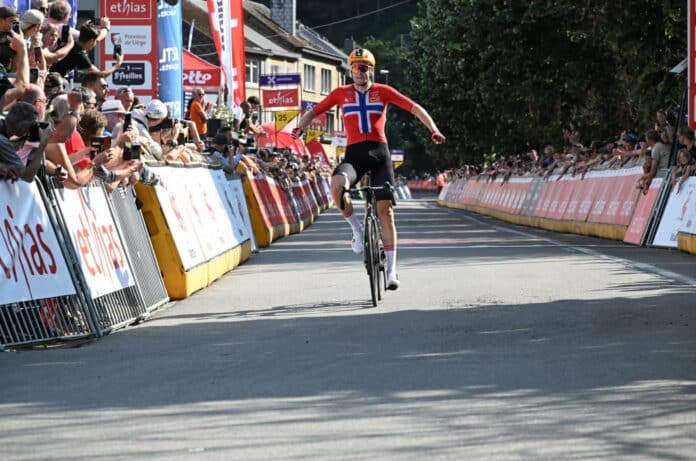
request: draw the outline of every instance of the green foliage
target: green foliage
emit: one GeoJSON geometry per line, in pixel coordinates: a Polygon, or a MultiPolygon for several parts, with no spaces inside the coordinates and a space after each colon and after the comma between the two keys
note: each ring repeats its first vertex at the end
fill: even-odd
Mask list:
{"type": "Polygon", "coordinates": [[[486,152],[510,153],[559,141],[561,126],[572,120],[579,120],[584,142],[615,134],[623,128],[646,129],[651,126],[655,111],[680,102],[684,76],[669,75],[668,70],[684,58],[686,51],[685,2],[673,0],[639,0],[611,2],[592,0],[421,0],[419,14],[412,21],[413,44],[405,59],[409,64],[405,92],[424,104],[448,138],[448,145],[432,150],[438,154],[437,163],[459,163],[481,158],[486,152]]]}

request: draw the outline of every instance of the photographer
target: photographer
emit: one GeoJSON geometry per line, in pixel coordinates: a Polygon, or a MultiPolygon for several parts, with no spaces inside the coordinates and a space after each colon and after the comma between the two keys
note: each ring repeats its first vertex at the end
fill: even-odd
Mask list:
{"type": "MultiPolygon", "coordinates": [[[[153,98],[144,109],[134,109],[131,113],[131,124],[137,131],[140,143],[155,159],[160,160],[163,154],[162,146],[151,136],[150,129],[157,126],[161,125],[162,121],[167,118],[168,110],[165,104],[159,100],[153,98]]],[[[113,137],[118,138],[123,130],[123,124],[118,124],[113,131],[113,137]]]]}
{"type": "Polygon", "coordinates": [[[259,170],[255,163],[243,154],[238,139],[229,140],[225,134],[218,132],[211,143],[211,147],[210,151],[212,157],[219,161],[223,166],[224,173],[233,174],[241,163],[245,170],[249,170],[254,175],[258,174],[259,170]]]}
{"type": "Polygon", "coordinates": [[[59,42],[60,33],[59,29],[55,24],[45,23],[39,28],[42,35],[42,54],[48,67],[57,62],[62,60],[67,56],[74,46],[75,43],[72,34],[67,34],[67,42],[63,44],[60,48],[55,49],[59,42]]]}
{"type": "Polygon", "coordinates": [[[36,108],[27,103],[17,102],[10,110],[4,120],[0,120],[0,165],[7,165],[4,175],[12,177],[16,176],[27,182],[32,182],[43,162],[44,156],[44,150],[52,134],[50,127],[39,125],[38,112],[36,108]]]}

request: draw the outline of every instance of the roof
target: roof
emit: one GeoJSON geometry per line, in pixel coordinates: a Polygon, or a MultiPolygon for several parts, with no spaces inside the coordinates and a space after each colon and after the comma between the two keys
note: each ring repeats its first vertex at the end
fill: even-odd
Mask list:
{"type": "Polygon", "coordinates": [[[245,14],[245,21],[262,35],[266,38],[284,47],[303,54],[310,54],[316,57],[331,61],[335,61],[346,62],[347,56],[331,45],[320,44],[321,40],[328,43],[326,39],[317,34],[310,40],[306,37],[299,34],[299,27],[297,36],[292,35],[271,19],[271,12],[269,8],[262,4],[251,1],[244,1],[245,14]]]}
{"type": "MultiPolygon", "coordinates": [[[[258,2],[244,0],[243,4],[245,15],[245,47],[248,53],[284,57],[291,59],[298,59],[304,54],[335,63],[345,63],[347,59],[346,55],[322,36],[306,26],[299,24],[296,36],[292,35],[271,19],[271,12],[269,8],[258,2]]],[[[184,0],[182,4],[184,21],[184,33],[187,38],[191,21],[196,19],[192,50],[195,54],[217,65],[218,61],[212,40],[206,0],[184,0]]]]}
{"type": "Polygon", "coordinates": [[[301,54],[290,51],[280,46],[271,40],[265,37],[249,26],[245,24],[244,26],[245,30],[245,41],[247,45],[247,52],[257,52],[265,54],[271,54],[275,56],[285,57],[293,59],[300,59],[301,54]]]}

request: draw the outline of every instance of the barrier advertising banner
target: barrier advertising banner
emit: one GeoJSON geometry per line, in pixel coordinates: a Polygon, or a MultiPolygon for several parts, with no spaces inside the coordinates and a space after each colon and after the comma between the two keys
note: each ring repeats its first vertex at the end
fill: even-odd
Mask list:
{"type": "Polygon", "coordinates": [[[248,238],[252,240],[253,249],[257,251],[258,247],[255,238],[247,204],[244,192],[243,184],[241,178],[237,178],[239,179],[227,180],[227,189],[232,192],[234,199],[234,203],[236,203],[242,219],[243,233],[244,236],[242,242],[248,238]]]}
{"type": "Polygon", "coordinates": [[[227,181],[225,174],[222,170],[210,170],[215,186],[222,201],[227,218],[233,230],[236,242],[241,243],[250,239],[250,221],[245,219],[242,210],[246,207],[245,203],[240,201],[233,188],[230,181],[227,181]]]}
{"type": "Polygon", "coordinates": [[[624,238],[624,242],[636,245],[641,245],[650,220],[653,208],[656,202],[663,183],[663,178],[654,178],[646,194],[640,194],[639,198],[629,224],[624,238]]]}
{"type": "Polygon", "coordinates": [[[75,289],[60,247],[36,185],[19,181],[13,184],[0,180],[0,304],[5,304],[75,294],[75,289]]]}
{"type": "Polygon", "coordinates": [[[696,181],[691,180],[694,178],[688,178],[680,192],[676,187],[672,190],[658,227],[658,229],[652,244],[656,246],[677,248],[677,234],[683,228],[689,229],[693,226],[694,215],[688,213],[689,209],[693,209],[696,198],[696,181]]]}
{"type": "Polygon", "coordinates": [[[76,190],[60,189],[55,192],[62,212],[91,295],[96,298],[134,285],[134,280],[127,261],[123,245],[112,216],[104,189],[100,187],[82,187],[76,190]]]}
{"type": "Polygon", "coordinates": [[[192,169],[167,167],[156,169],[162,178],[162,185],[155,186],[156,192],[180,254],[185,270],[207,261],[235,247],[239,244],[235,236],[234,230],[226,216],[224,206],[218,195],[209,170],[200,168],[192,169]]]}
{"type": "MultiPolygon", "coordinates": [[[[684,217],[682,220],[682,224],[679,230],[681,232],[692,234],[696,234],[696,197],[691,197],[687,202],[687,209],[684,217]]],[[[688,177],[685,183],[682,187],[682,191],[686,188],[695,189],[696,177],[688,177]]]]}
{"type": "Polygon", "coordinates": [[[181,46],[182,40],[182,2],[171,3],[159,0],[157,10],[157,41],[159,53],[158,64],[158,79],[159,83],[158,98],[170,107],[173,117],[182,118],[183,114],[183,95],[182,50],[181,46]]]}

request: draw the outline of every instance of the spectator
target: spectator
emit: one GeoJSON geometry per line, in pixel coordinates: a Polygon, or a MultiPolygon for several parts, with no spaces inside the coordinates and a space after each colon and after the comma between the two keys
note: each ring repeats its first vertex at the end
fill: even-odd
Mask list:
{"type": "Polygon", "coordinates": [[[92,177],[92,171],[88,171],[91,164],[89,160],[84,159],[81,152],[71,152],[78,155],[79,161],[73,164],[71,157],[66,144],[72,138],[76,131],[79,115],[72,107],[67,94],[61,94],[53,97],[48,108],[47,114],[54,125],[54,131],[46,150],[47,165],[61,166],[66,175],[65,186],[72,188],[77,188],[88,183],[92,177]]]}
{"type": "Polygon", "coordinates": [[[96,108],[100,108],[106,99],[108,95],[108,84],[104,76],[98,73],[89,73],[84,76],[81,83],[82,87],[88,88],[94,92],[96,96],[96,108]]]}
{"type": "Polygon", "coordinates": [[[205,91],[201,88],[194,89],[192,100],[190,107],[190,119],[195,125],[201,139],[204,140],[207,133],[207,125],[208,115],[206,111],[211,108],[209,103],[204,106],[205,100],[204,102],[205,91]]]}
{"type": "Polygon", "coordinates": [[[24,143],[17,152],[12,140],[27,138],[33,127],[38,128],[39,117],[37,109],[28,103],[17,102],[11,108],[4,120],[0,120],[0,165],[6,165],[13,168],[5,171],[4,175],[14,176],[16,170],[16,176],[28,182],[33,180],[42,163],[44,149],[51,135],[50,128],[39,131],[39,139],[30,140],[24,143]]]}
{"type": "Polygon", "coordinates": [[[32,0],[30,5],[31,9],[37,10],[40,11],[45,17],[48,13],[49,8],[48,4],[48,0],[32,0]]]}
{"type": "Polygon", "coordinates": [[[694,165],[691,160],[689,151],[686,149],[680,149],[677,154],[677,160],[671,171],[671,182],[672,188],[679,182],[678,191],[679,193],[687,177],[691,175],[694,171],[694,165]]]}
{"type": "Polygon", "coordinates": [[[656,117],[655,130],[659,133],[665,133],[671,144],[674,134],[674,127],[669,123],[666,111],[662,110],[658,110],[656,113],[656,117]]]}
{"type": "Polygon", "coordinates": [[[157,160],[161,159],[163,153],[162,146],[153,139],[150,133],[150,129],[160,125],[164,119],[168,117],[168,110],[164,103],[157,99],[153,99],[148,104],[145,109],[136,109],[132,111],[132,119],[133,123],[136,128],[141,139],[145,141],[149,151],[157,160]]]}
{"type": "Polygon", "coordinates": [[[648,187],[659,169],[668,168],[670,153],[669,147],[662,143],[658,132],[654,130],[649,130],[645,135],[645,139],[651,153],[649,159],[645,159],[643,176],[639,180],[639,188],[644,190],[648,187]]]}
{"type": "Polygon", "coordinates": [[[25,39],[29,39],[36,36],[40,33],[41,26],[44,21],[44,15],[39,10],[29,9],[24,12],[21,19],[20,26],[25,39]]]}
{"type": "Polygon", "coordinates": [[[43,90],[39,85],[33,84],[29,84],[20,100],[21,101],[30,104],[36,108],[38,113],[38,118],[40,121],[44,121],[46,117],[46,109],[48,102],[43,90]]]}
{"type": "Polygon", "coordinates": [[[117,124],[122,124],[125,120],[125,116],[127,112],[120,101],[115,99],[105,101],[101,108],[101,112],[105,115],[107,122],[105,129],[105,134],[111,137],[117,124]]]}
{"type": "Polygon", "coordinates": [[[116,64],[110,68],[102,70],[96,67],[89,58],[88,52],[95,48],[99,35],[99,29],[92,22],[87,22],[81,26],[78,40],[68,54],[64,59],[55,63],[51,66],[50,70],[65,76],[72,70],[83,71],[94,73],[100,73],[102,77],[107,76],[112,74],[121,67],[124,58],[123,54],[117,56],[116,64]]]}
{"type": "Polygon", "coordinates": [[[59,48],[56,48],[60,34],[58,28],[54,24],[44,23],[40,29],[42,36],[42,53],[48,67],[55,63],[64,59],[69,54],[75,43],[71,34],[68,35],[68,42],[64,44],[59,48]]]}
{"type": "MultiPolygon", "coordinates": [[[[70,3],[65,0],[57,0],[50,4],[46,21],[48,23],[54,25],[60,29],[63,25],[68,25],[72,15],[72,8],[70,3]]],[[[102,17],[98,23],[94,23],[94,25],[98,30],[97,41],[102,41],[107,35],[110,28],[110,21],[108,17],[102,17]]],[[[70,28],[70,35],[75,42],[77,41],[80,34],[75,28],[70,28]]]]}
{"type": "Polygon", "coordinates": [[[10,6],[2,5],[4,6],[0,6],[0,31],[5,32],[10,32],[12,29],[12,24],[19,21],[19,15],[16,9],[10,6]]]}
{"type": "Polygon", "coordinates": [[[689,153],[690,157],[690,163],[696,163],[696,142],[693,130],[688,126],[682,126],[679,130],[678,135],[678,139],[679,143],[685,147],[689,153]]]}
{"type": "Polygon", "coordinates": [[[125,110],[129,112],[133,109],[135,99],[135,95],[130,87],[121,87],[116,90],[115,99],[119,100],[122,104],[125,110]]]}
{"type": "Polygon", "coordinates": [[[54,72],[49,72],[44,82],[44,91],[47,97],[51,98],[51,96],[64,93],[65,89],[65,83],[63,78],[58,73],[54,72]]]}

